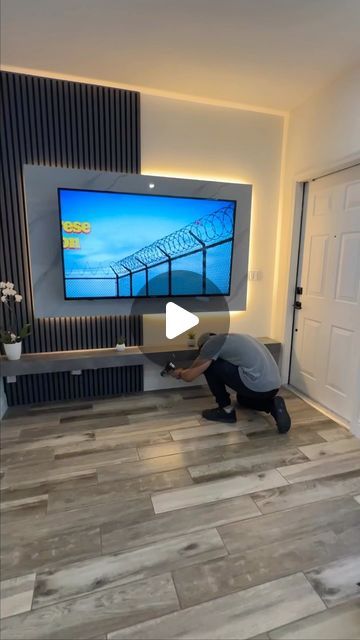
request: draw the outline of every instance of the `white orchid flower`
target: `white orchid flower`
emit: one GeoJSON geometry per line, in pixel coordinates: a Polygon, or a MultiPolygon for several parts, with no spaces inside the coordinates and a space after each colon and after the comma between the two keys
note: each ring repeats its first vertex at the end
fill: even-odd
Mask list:
{"type": "Polygon", "coordinates": [[[0,283],[0,289],[2,289],[6,287],[6,283],[2,281],[0,283]]]}
{"type": "Polygon", "coordinates": [[[1,296],[1,300],[2,302],[6,302],[7,298],[6,295],[2,295],[4,296],[1,296]]]}
{"type": "Polygon", "coordinates": [[[22,300],[22,296],[20,294],[16,294],[15,297],[15,301],[17,302],[21,302],[22,300]]]}
{"type": "Polygon", "coordinates": [[[8,281],[7,283],[6,281],[6,285],[7,289],[14,289],[14,283],[8,281]]]}

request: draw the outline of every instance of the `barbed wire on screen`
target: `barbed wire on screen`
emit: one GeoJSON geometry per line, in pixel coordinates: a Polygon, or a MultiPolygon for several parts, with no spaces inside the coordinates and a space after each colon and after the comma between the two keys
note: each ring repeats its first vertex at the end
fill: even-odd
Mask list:
{"type": "Polygon", "coordinates": [[[118,275],[124,275],[129,272],[134,272],[142,269],[145,267],[153,266],[167,258],[171,258],[178,257],[193,250],[200,249],[206,247],[222,240],[231,239],[233,232],[233,209],[232,205],[226,205],[218,210],[203,217],[180,229],[160,239],[132,254],[112,263],[111,266],[118,275]]]}

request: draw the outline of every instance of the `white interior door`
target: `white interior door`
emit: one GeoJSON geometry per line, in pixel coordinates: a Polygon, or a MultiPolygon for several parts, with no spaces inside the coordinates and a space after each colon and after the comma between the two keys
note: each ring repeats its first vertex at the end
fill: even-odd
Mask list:
{"type": "Polygon", "coordinates": [[[360,165],[314,181],[309,184],[304,214],[302,247],[300,253],[298,285],[303,288],[303,294],[296,297],[303,307],[295,311],[293,346],[290,376],[290,383],[305,394],[353,424],[358,420],[359,377],[360,361],[360,165]]]}

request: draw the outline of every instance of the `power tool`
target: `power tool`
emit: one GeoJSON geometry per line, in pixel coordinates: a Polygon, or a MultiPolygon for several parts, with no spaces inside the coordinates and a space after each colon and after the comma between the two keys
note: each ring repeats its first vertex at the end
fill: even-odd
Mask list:
{"type": "Polygon", "coordinates": [[[170,373],[176,369],[176,368],[175,364],[171,361],[168,361],[165,366],[160,373],[161,376],[163,377],[170,374],[170,373]]]}

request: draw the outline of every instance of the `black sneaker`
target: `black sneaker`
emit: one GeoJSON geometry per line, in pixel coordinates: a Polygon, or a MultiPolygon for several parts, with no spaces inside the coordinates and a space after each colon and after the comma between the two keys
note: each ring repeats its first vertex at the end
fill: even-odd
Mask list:
{"type": "Polygon", "coordinates": [[[272,406],[270,412],[274,419],[278,428],[279,433],[283,434],[288,432],[291,426],[291,419],[286,407],[284,399],[280,396],[276,396],[272,402],[272,406]]]}
{"type": "Polygon", "coordinates": [[[223,409],[218,407],[213,409],[207,409],[202,412],[202,416],[207,420],[211,421],[227,423],[235,423],[237,420],[236,413],[233,408],[231,412],[227,412],[223,409]]]}

